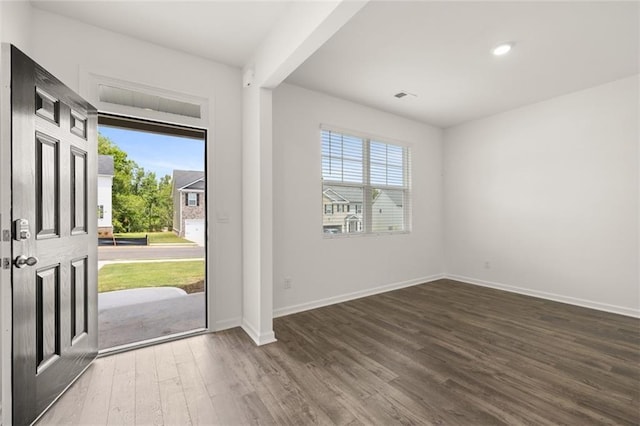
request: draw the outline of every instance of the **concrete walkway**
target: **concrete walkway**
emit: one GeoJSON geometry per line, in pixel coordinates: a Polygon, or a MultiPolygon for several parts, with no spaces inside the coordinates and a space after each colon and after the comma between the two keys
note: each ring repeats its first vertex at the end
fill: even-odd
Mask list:
{"type": "Polygon", "coordinates": [[[185,258],[205,258],[205,251],[204,247],[194,246],[158,245],[151,246],[102,246],[98,247],[98,260],[118,260],[141,259],[162,259],[185,258]]]}

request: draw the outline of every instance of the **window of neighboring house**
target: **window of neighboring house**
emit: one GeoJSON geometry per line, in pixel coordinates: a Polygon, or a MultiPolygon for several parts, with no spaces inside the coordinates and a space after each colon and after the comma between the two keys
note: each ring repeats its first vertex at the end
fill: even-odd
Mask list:
{"type": "Polygon", "coordinates": [[[97,215],[98,219],[103,219],[104,217],[104,206],[102,205],[98,205],[97,208],[97,215]]]}
{"type": "Polygon", "coordinates": [[[198,204],[198,193],[187,193],[187,206],[197,206],[198,204]]]}
{"type": "Polygon", "coordinates": [[[333,214],[333,205],[331,204],[325,204],[324,207],[324,214],[333,214]]]}
{"type": "MultiPolygon", "coordinates": [[[[323,129],[321,133],[322,159],[323,199],[328,194],[345,200],[347,204],[339,206],[339,211],[348,212],[350,203],[354,205],[353,216],[349,218],[347,224],[343,224],[341,233],[363,233],[404,232],[409,231],[410,215],[410,151],[408,147],[331,130],[323,129]]],[[[335,228],[335,218],[328,217],[326,207],[323,217],[323,228],[325,235],[336,233],[326,231],[335,228]]]]}

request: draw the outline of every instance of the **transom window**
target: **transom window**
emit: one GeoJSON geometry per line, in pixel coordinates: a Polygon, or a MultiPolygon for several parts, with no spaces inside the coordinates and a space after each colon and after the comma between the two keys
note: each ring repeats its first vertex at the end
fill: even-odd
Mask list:
{"type": "Polygon", "coordinates": [[[323,231],[325,235],[360,233],[404,232],[409,231],[410,215],[410,154],[409,147],[327,129],[321,129],[322,155],[322,173],[323,231]]]}

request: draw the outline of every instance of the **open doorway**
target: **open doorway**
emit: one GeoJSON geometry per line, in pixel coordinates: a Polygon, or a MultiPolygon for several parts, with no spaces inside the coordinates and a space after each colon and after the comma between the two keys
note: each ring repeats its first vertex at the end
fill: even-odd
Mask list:
{"type": "Polygon", "coordinates": [[[102,352],[116,350],[205,329],[207,325],[206,250],[207,239],[206,228],[206,131],[198,129],[109,115],[100,115],[98,121],[98,271],[99,348],[102,352]]]}

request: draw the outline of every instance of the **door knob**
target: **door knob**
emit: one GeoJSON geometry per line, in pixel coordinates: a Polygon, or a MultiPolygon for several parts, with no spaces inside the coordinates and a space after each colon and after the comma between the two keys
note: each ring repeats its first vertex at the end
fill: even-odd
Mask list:
{"type": "Polygon", "coordinates": [[[26,266],[33,266],[38,263],[38,258],[36,257],[27,257],[23,255],[21,255],[16,257],[14,264],[17,268],[23,268],[26,266]]]}

